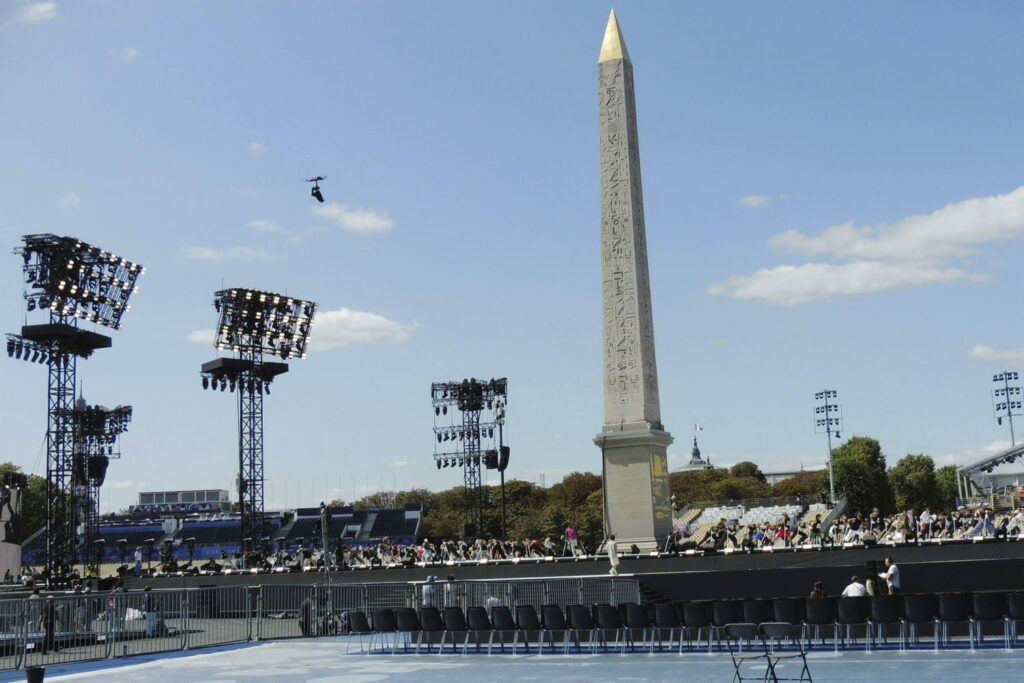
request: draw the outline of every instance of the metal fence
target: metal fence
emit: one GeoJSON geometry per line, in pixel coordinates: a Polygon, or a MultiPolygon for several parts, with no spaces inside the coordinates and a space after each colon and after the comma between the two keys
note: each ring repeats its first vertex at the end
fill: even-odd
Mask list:
{"type": "Polygon", "coordinates": [[[5,670],[199,648],[258,640],[320,636],[338,633],[343,612],[430,605],[438,607],[505,606],[534,605],[609,604],[640,603],[639,583],[633,579],[606,578],[381,583],[373,584],[234,586],[110,593],[106,595],[80,594],[0,600],[0,670],[5,670]]]}

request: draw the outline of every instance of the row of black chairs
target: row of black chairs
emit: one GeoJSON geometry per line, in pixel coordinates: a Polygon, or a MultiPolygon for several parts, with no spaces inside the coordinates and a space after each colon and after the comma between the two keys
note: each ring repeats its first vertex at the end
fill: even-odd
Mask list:
{"type": "Polygon", "coordinates": [[[636,651],[641,646],[651,652],[671,646],[680,652],[705,642],[709,653],[722,646],[723,628],[730,624],[791,623],[788,639],[791,647],[826,645],[826,632],[830,630],[835,651],[857,642],[858,631],[863,632],[865,650],[887,642],[890,632],[898,633],[900,650],[920,643],[919,626],[931,626],[935,648],[954,645],[950,625],[965,624],[969,648],[983,645],[986,624],[1002,625],[1003,645],[1009,650],[1017,640],[1017,622],[1024,619],[1024,593],[985,593],[824,598],[783,598],[768,600],[734,600],[681,603],[572,606],[543,605],[539,613],[532,605],[480,607],[438,609],[433,607],[372,610],[369,618],[362,612],[349,612],[349,627],[352,633],[370,635],[370,648],[378,637],[396,653],[401,639],[403,650],[410,651],[415,637],[416,651],[425,643],[429,652],[436,641],[440,653],[448,646],[455,652],[460,639],[463,653],[472,644],[491,653],[496,644],[503,653],[510,635],[513,654],[522,646],[527,653],[534,633],[538,651],[587,647],[636,651]]]}

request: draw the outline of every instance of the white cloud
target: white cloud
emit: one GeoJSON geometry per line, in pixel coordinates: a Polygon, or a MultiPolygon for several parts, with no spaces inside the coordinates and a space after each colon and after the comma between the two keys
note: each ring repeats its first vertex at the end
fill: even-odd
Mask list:
{"type": "Polygon", "coordinates": [[[186,335],[186,340],[192,343],[196,343],[213,346],[215,336],[215,330],[211,329],[204,329],[202,330],[196,330],[191,332],[186,335]]]}
{"type": "Polygon", "coordinates": [[[246,223],[247,227],[253,230],[269,234],[280,235],[284,237],[286,242],[290,244],[302,244],[309,240],[313,235],[325,233],[331,230],[323,227],[316,227],[300,231],[282,226],[274,220],[268,219],[255,219],[246,223]]]}
{"type": "Polygon", "coordinates": [[[276,234],[290,232],[275,221],[268,219],[255,219],[249,221],[246,225],[251,229],[261,232],[276,234]]]}
{"type": "Polygon", "coordinates": [[[759,208],[766,205],[772,201],[771,197],[764,195],[748,195],[738,200],[738,204],[747,208],[759,208]]]}
{"type": "Polygon", "coordinates": [[[417,463],[413,461],[403,460],[399,460],[385,464],[387,468],[396,469],[407,469],[412,468],[417,466],[417,463]]]}
{"type": "Polygon", "coordinates": [[[282,259],[265,250],[251,247],[239,246],[222,249],[207,247],[193,246],[185,249],[185,254],[187,258],[199,260],[220,261],[230,260],[237,261],[276,261],[282,259]]]}
{"type": "Polygon", "coordinates": [[[355,344],[366,343],[400,344],[408,341],[409,334],[421,326],[417,323],[403,324],[373,313],[357,311],[346,308],[336,310],[318,312],[310,338],[310,349],[321,351],[348,347],[355,344]]]}
{"type": "Polygon", "coordinates": [[[22,5],[16,12],[9,22],[13,24],[30,24],[39,23],[55,19],[58,15],[57,10],[57,3],[52,1],[45,2],[29,2],[22,5]]]}
{"type": "Polygon", "coordinates": [[[929,214],[911,216],[892,223],[858,226],[853,221],[828,227],[813,236],[793,229],[773,236],[768,243],[772,247],[809,256],[830,258],[844,263],[806,263],[798,266],[786,265],[760,270],[749,276],[737,275],[711,285],[707,293],[788,306],[824,300],[837,295],[872,293],[905,287],[960,281],[977,282],[991,279],[988,274],[967,272],[951,265],[952,260],[970,257],[979,245],[1024,237],[1024,186],[1006,194],[970,199],[948,205],[929,214]]]}
{"type": "Polygon", "coordinates": [[[981,361],[1002,364],[1016,364],[1024,362],[1024,348],[1002,350],[979,344],[974,346],[968,353],[969,358],[981,361]]]}
{"type": "Polygon", "coordinates": [[[121,60],[126,61],[132,61],[136,59],[140,54],[137,48],[132,46],[128,46],[119,51],[118,56],[121,60]]]}
{"type": "Polygon", "coordinates": [[[334,222],[341,229],[355,234],[366,235],[385,232],[394,227],[395,222],[386,212],[369,209],[355,209],[339,203],[332,203],[321,206],[312,207],[312,213],[319,218],[334,222]]]}
{"type": "MultiPolygon", "coordinates": [[[[310,338],[310,351],[324,351],[340,348],[346,348],[356,344],[400,344],[408,341],[410,333],[421,326],[417,323],[405,324],[393,321],[374,313],[355,311],[345,308],[332,311],[322,311],[317,313],[310,338]]],[[[215,337],[215,331],[211,329],[190,331],[186,336],[186,340],[193,343],[212,345],[215,337]]],[[[395,468],[400,468],[413,465],[401,465],[402,461],[398,461],[387,466],[395,468]]]]}
{"type": "Polygon", "coordinates": [[[933,283],[945,283],[959,280],[976,281],[988,279],[987,276],[969,273],[955,268],[929,268],[879,262],[863,261],[840,265],[817,263],[810,263],[799,266],[786,265],[760,270],[749,276],[733,276],[709,287],[708,292],[713,295],[724,295],[743,300],[756,300],[779,306],[793,306],[827,299],[837,295],[862,294],[933,283]]]}
{"type": "Polygon", "coordinates": [[[80,200],[78,196],[75,192],[68,192],[58,200],[58,207],[65,210],[77,210],[80,206],[80,200]]]}
{"type": "Polygon", "coordinates": [[[933,459],[937,468],[949,465],[966,466],[984,458],[992,457],[1011,448],[1011,442],[1005,441],[995,441],[985,446],[965,449],[955,453],[952,453],[939,457],[933,459]]]}
{"type": "Polygon", "coordinates": [[[249,142],[248,148],[250,152],[255,155],[262,155],[267,151],[265,145],[255,141],[249,142]]]}
{"type": "Polygon", "coordinates": [[[832,226],[811,237],[793,229],[775,236],[769,242],[770,246],[808,255],[829,255],[844,260],[859,259],[941,264],[953,258],[968,256],[974,245],[1024,237],[1024,186],[1006,194],[972,199],[950,204],[929,214],[911,216],[890,224],[858,226],[852,222],[832,226]]]}

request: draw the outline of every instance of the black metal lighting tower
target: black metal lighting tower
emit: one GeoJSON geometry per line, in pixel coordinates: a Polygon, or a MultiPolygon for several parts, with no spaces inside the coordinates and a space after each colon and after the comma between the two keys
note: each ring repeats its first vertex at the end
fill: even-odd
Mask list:
{"type": "Polygon", "coordinates": [[[46,311],[49,323],[23,326],[20,335],[7,334],[8,356],[48,365],[47,489],[46,494],[46,557],[44,571],[49,585],[62,584],[75,560],[77,528],[75,499],[73,493],[74,412],[77,358],[89,358],[95,350],[112,346],[111,338],[77,328],[79,319],[117,330],[122,328],[121,318],[131,307],[126,303],[136,290],[136,279],[146,271],[143,267],[72,237],[41,234],[23,236],[23,245],[15,249],[15,253],[23,257],[25,285],[24,296],[27,312],[46,311]]]}
{"type": "Polygon", "coordinates": [[[828,466],[830,493],[830,499],[833,504],[836,500],[835,486],[832,457],[832,435],[839,439],[842,419],[841,405],[835,402],[838,394],[835,390],[824,390],[815,393],[815,400],[820,403],[815,408],[815,434],[826,433],[828,441],[828,466]]]}
{"type": "Polygon", "coordinates": [[[234,288],[215,292],[214,306],[220,315],[215,341],[216,349],[238,352],[238,358],[219,358],[204,364],[201,369],[203,389],[229,389],[238,394],[239,469],[238,489],[241,518],[241,545],[243,553],[264,552],[267,535],[264,507],[263,396],[270,393],[270,386],[276,376],[288,371],[287,363],[264,361],[264,355],[283,359],[305,358],[311,327],[318,304],[260,290],[234,288]]]}
{"type": "Polygon", "coordinates": [[[432,383],[431,396],[434,410],[435,460],[437,467],[462,467],[464,472],[465,514],[465,537],[476,537],[482,530],[483,492],[481,482],[481,465],[501,471],[502,475],[508,463],[509,450],[503,443],[503,429],[507,399],[507,378],[479,381],[474,378],[460,381],[432,383]],[[461,421],[456,423],[455,410],[461,412],[461,421]]]}
{"type": "Polygon", "coordinates": [[[1022,415],[1022,394],[1020,385],[1010,385],[1011,381],[1015,382],[1020,379],[1017,371],[1004,371],[993,375],[993,382],[1003,385],[992,390],[993,398],[993,411],[998,424],[1002,425],[1004,417],[1008,422],[1011,438],[1011,447],[1015,447],[1015,439],[1013,423],[1013,417],[1022,415]]]}
{"type": "Polygon", "coordinates": [[[132,415],[132,407],[123,405],[110,410],[102,406],[90,406],[80,397],[70,417],[73,427],[72,475],[71,480],[74,522],[82,529],[81,562],[86,567],[86,575],[97,576],[102,557],[102,543],[98,532],[99,522],[100,488],[104,482],[110,458],[120,458],[119,437],[126,430],[132,415]]]}

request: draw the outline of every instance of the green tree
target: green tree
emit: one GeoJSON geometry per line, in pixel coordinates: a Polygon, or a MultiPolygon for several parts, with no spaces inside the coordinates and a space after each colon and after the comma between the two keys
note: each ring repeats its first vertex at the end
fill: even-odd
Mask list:
{"type": "Polygon", "coordinates": [[[767,484],[755,478],[743,476],[745,477],[731,477],[714,483],[710,488],[711,499],[716,501],[733,500],[748,498],[757,498],[767,496],[770,490],[767,484]]]}
{"type": "Polygon", "coordinates": [[[682,506],[694,502],[711,500],[712,496],[710,489],[717,482],[729,478],[729,471],[723,468],[713,468],[704,470],[670,473],[669,478],[670,494],[675,496],[677,505],[682,506]]]}
{"type": "Polygon", "coordinates": [[[866,437],[854,437],[833,450],[833,469],[837,494],[845,492],[851,512],[867,512],[877,506],[883,513],[891,512],[894,508],[893,499],[887,476],[885,456],[882,452],[878,440],[866,437]]]}
{"type": "MultiPolygon", "coordinates": [[[[45,477],[27,473],[27,487],[22,496],[21,529],[14,529],[15,533],[20,535],[19,541],[23,541],[46,525],[46,481],[45,477]]],[[[0,472],[22,473],[22,468],[11,462],[0,463],[0,472]]]]}
{"type": "Polygon", "coordinates": [[[746,477],[755,479],[764,484],[767,484],[767,479],[759,467],[755,463],[748,461],[742,461],[732,466],[729,471],[731,476],[735,478],[741,478],[746,477]]]}
{"type": "Polygon", "coordinates": [[[814,470],[810,471],[803,471],[793,476],[775,483],[772,487],[771,496],[790,497],[801,496],[808,501],[816,501],[821,493],[828,491],[828,477],[827,470],[814,470]]]}
{"type": "Polygon", "coordinates": [[[935,475],[937,494],[937,503],[941,509],[948,510],[952,509],[959,494],[957,476],[957,467],[954,465],[948,465],[936,470],[935,475]]]}
{"type": "Polygon", "coordinates": [[[931,457],[921,454],[908,454],[889,470],[888,477],[893,492],[896,508],[900,510],[912,509],[920,511],[927,507],[937,510],[941,502],[935,476],[934,462],[931,457]]]}

